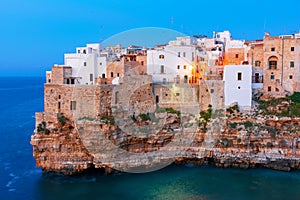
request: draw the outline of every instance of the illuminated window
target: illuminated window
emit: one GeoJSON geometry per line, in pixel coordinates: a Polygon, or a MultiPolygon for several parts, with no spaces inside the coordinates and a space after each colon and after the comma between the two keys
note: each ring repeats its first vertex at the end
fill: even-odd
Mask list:
{"type": "Polygon", "coordinates": [[[164,59],[164,55],[159,55],[159,59],[164,59]]]}
{"type": "Polygon", "coordinates": [[[186,69],[186,65],[184,65],[184,69],[186,69]]]}

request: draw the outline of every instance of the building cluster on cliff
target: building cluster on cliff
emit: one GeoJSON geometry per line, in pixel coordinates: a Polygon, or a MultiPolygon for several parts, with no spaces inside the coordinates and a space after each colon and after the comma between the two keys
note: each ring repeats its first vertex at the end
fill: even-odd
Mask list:
{"type": "Polygon", "coordinates": [[[233,40],[229,31],[223,32],[214,32],[212,39],[202,35],[179,37],[169,43],[151,48],[132,46],[122,48],[120,44],[103,48],[98,44],[88,44],[84,47],[76,48],[76,53],[64,54],[64,65],[54,65],[51,71],[46,71],[45,98],[45,113],[63,113],[72,118],[76,112],[83,116],[93,117],[97,116],[110,115],[113,107],[119,104],[124,92],[136,95],[129,103],[133,112],[141,113],[151,110],[149,104],[155,104],[161,107],[175,107],[184,104],[188,106],[197,105],[203,110],[207,109],[210,104],[216,109],[228,106],[235,102],[242,108],[251,110],[253,95],[265,99],[280,97],[300,91],[300,32],[292,35],[272,36],[266,32],[263,39],[250,41],[233,40]],[[142,90],[137,87],[135,91],[130,91],[130,83],[138,85],[137,81],[145,85],[142,90]],[[137,103],[142,105],[137,108],[137,103]]]}

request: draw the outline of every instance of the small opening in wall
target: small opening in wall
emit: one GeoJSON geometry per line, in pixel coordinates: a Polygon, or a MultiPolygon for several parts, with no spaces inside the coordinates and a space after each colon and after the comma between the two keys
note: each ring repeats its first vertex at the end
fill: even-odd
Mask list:
{"type": "Polygon", "coordinates": [[[241,89],[240,85],[239,87],[238,85],[238,89],[241,89]]]}

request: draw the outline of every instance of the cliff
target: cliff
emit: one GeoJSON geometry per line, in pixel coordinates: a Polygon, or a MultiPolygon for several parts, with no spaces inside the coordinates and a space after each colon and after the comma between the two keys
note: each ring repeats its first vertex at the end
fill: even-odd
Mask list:
{"type": "Polygon", "coordinates": [[[201,165],[212,164],[216,166],[225,168],[229,167],[244,168],[263,167],[287,171],[300,168],[300,118],[294,117],[280,117],[273,115],[266,115],[258,114],[262,111],[247,113],[240,113],[237,107],[227,108],[226,117],[203,112],[198,122],[193,117],[178,113],[156,113],[152,116],[141,115],[130,122],[123,123],[121,128],[112,116],[100,119],[91,119],[87,118],[76,121],[66,119],[62,116],[58,117],[55,123],[51,122],[44,122],[38,125],[30,140],[33,147],[33,155],[36,159],[36,164],[46,172],[57,172],[68,175],[79,173],[91,168],[104,168],[108,174],[114,170],[132,172],[145,172],[161,168],[173,162],[180,163],[193,163],[201,165]],[[160,121],[165,122],[160,125],[160,121]],[[210,115],[205,118],[206,114],[210,115]]]}

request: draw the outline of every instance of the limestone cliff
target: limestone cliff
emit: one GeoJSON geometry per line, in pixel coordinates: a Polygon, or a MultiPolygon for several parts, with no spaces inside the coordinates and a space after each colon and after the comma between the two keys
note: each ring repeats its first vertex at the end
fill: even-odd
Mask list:
{"type": "MultiPolygon", "coordinates": [[[[211,163],[218,167],[236,167],[240,168],[263,167],[287,171],[294,169],[300,169],[300,118],[281,117],[257,115],[257,113],[242,113],[232,109],[227,111],[227,116],[212,119],[208,124],[193,121],[192,117],[186,116],[181,118],[175,114],[168,114],[160,118],[166,123],[152,135],[145,137],[137,137],[131,132],[127,132],[122,129],[113,121],[96,119],[83,119],[75,122],[58,116],[56,123],[44,122],[38,125],[30,140],[33,147],[33,154],[36,159],[36,164],[46,172],[57,172],[69,175],[79,173],[90,168],[105,168],[109,173],[112,168],[117,170],[143,166],[147,168],[160,162],[174,162],[181,163],[190,162],[201,165],[211,163]],[[221,121],[225,124],[219,128],[219,132],[209,131],[209,125],[215,121],[219,125],[221,121]],[[185,130],[179,138],[178,135],[183,128],[185,130]]],[[[140,119],[133,119],[134,123],[127,126],[137,125],[139,135],[147,125],[153,124],[157,126],[158,122],[150,118],[140,119]]],[[[160,114],[156,114],[153,118],[159,118],[160,114]]]]}

